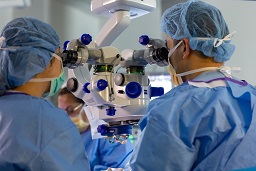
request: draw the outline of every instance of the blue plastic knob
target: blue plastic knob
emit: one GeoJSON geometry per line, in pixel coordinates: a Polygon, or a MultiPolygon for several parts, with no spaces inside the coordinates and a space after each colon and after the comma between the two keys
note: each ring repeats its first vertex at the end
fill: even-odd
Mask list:
{"type": "Polygon", "coordinates": [[[112,107],[111,107],[107,109],[106,110],[106,114],[109,116],[114,116],[116,111],[116,109],[112,107]]]}
{"type": "Polygon", "coordinates": [[[150,87],[150,98],[153,97],[155,97],[160,96],[164,94],[164,88],[162,87],[150,87]]]}
{"type": "Polygon", "coordinates": [[[85,45],[91,44],[90,43],[92,40],[92,36],[88,34],[83,34],[80,39],[81,42],[85,45]]]}
{"type": "Polygon", "coordinates": [[[67,47],[67,46],[70,41],[68,40],[63,43],[63,47],[62,47],[65,51],[67,47]]]}
{"type": "Polygon", "coordinates": [[[97,88],[102,91],[103,90],[108,86],[108,82],[106,80],[100,79],[97,81],[97,88]]]}
{"type": "Polygon", "coordinates": [[[86,83],[85,83],[82,90],[86,93],[90,93],[90,90],[86,87],[91,83],[88,82],[86,83]]]}
{"type": "Polygon", "coordinates": [[[97,131],[103,136],[107,134],[107,126],[105,125],[100,125],[97,127],[97,131]]]}
{"type": "Polygon", "coordinates": [[[126,95],[130,98],[136,98],[140,96],[142,92],[142,88],[140,84],[136,82],[131,82],[127,84],[125,89],[126,95]]]}
{"type": "Polygon", "coordinates": [[[147,35],[143,35],[139,37],[139,43],[142,45],[147,45],[149,42],[149,37],[147,35]]]}

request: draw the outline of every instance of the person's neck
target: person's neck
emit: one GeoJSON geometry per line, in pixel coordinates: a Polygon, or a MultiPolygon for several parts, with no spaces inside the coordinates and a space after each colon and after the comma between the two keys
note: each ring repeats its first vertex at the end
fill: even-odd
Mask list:
{"type": "Polygon", "coordinates": [[[182,77],[183,81],[186,80],[187,81],[192,80],[203,73],[211,71],[212,70],[205,70],[207,71],[203,71],[195,73],[182,77]]]}
{"type": "MultiPolygon", "coordinates": [[[[211,67],[216,67],[218,68],[224,65],[224,63],[212,62],[206,61],[208,62],[202,61],[199,61],[195,62],[195,63],[188,66],[188,70],[186,71],[190,71],[202,68],[211,67]]],[[[205,72],[209,72],[211,70],[205,70],[207,71],[202,71],[198,72],[182,77],[183,80],[191,80],[203,73],[205,72]]]]}
{"type": "Polygon", "coordinates": [[[12,89],[12,90],[21,92],[31,95],[31,96],[42,97],[43,93],[47,91],[47,87],[50,87],[50,82],[28,82],[24,84],[25,85],[19,86],[17,87],[12,89]]]}

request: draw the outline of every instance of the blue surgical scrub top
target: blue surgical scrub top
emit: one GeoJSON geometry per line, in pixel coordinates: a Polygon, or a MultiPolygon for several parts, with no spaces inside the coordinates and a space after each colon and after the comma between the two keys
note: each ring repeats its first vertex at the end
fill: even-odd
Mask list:
{"type": "Polygon", "coordinates": [[[81,137],[77,128],[69,118],[64,111],[55,107],[52,103],[45,99],[35,97],[21,93],[12,93],[8,92],[0,96],[0,170],[3,171],[89,171],[89,164],[88,159],[84,152],[84,146],[81,137]]]}
{"type": "Polygon", "coordinates": [[[88,129],[81,134],[84,144],[85,149],[90,162],[91,171],[97,171],[106,170],[109,168],[124,168],[125,166],[129,161],[133,150],[133,146],[129,139],[127,140],[126,144],[115,143],[111,143],[103,138],[97,139],[92,139],[91,133],[90,129],[88,129]]]}
{"type": "Polygon", "coordinates": [[[256,163],[256,92],[254,87],[244,81],[226,77],[221,72],[207,72],[202,74],[192,81],[183,83],[183,84],[174,88],[162,96],[150,102],[146,115],[140,120],[141,136],[134,150],[130,163],[131,168],[135,171],[187,171],[191,170],[198,171],[228,171],[237,169],[255,167],[256,163]]]}

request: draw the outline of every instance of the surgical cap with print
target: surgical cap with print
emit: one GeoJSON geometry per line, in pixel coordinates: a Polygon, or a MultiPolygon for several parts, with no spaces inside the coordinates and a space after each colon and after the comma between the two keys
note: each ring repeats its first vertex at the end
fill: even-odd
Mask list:
{"type": "Polygon", "coordinates": [[[23,17],[21,18],[17,18],[9,22],[3,29],[0,35],[0,94],[4,93],[7,90],[22,85],[31,79],[37,74],[45,70],[49,63],[52,57],[52,53],[54,53],[59,46],[59,40],[58,36],[55,31],[50,25],[35,18],[29,17],[23,17]]]}
{"type": "Polygon", "coordinates": [[[165,11],[162,17],[161,22],[161,29],[173,39],[180,40],[186,37],[189,41],[190,47],[192,50],[196,50],[200,51],[205,55],[209,57],[213,57],[216,62],[224,62],[229,60],[235,49],[235,46],[230,43],[233,34],[229,34],[229,30],[227,25],[220,11],[215,7],[207,3],[201,1],[195,0],[191,0],[186,2],[177,4],[171,7],[165,11]]]}

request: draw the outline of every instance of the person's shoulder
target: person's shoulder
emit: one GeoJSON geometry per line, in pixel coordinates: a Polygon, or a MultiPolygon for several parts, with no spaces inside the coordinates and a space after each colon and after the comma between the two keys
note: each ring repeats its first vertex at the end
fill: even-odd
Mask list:
{"type": "Polygon", "coordinates": [[[42,126],[47,127],[48,127],[51,129],[55,129],[55,130],[59,129],[60,132],[67,128],[68,127],[73,127],[74,125],[71,121],[66,112],[63,110],[53,105],[48,99],[33,97],[31,97],[31,101],[32,107],[31,105],[31,110],[33,110],[39,121],[43,123],[42,126]]]}

